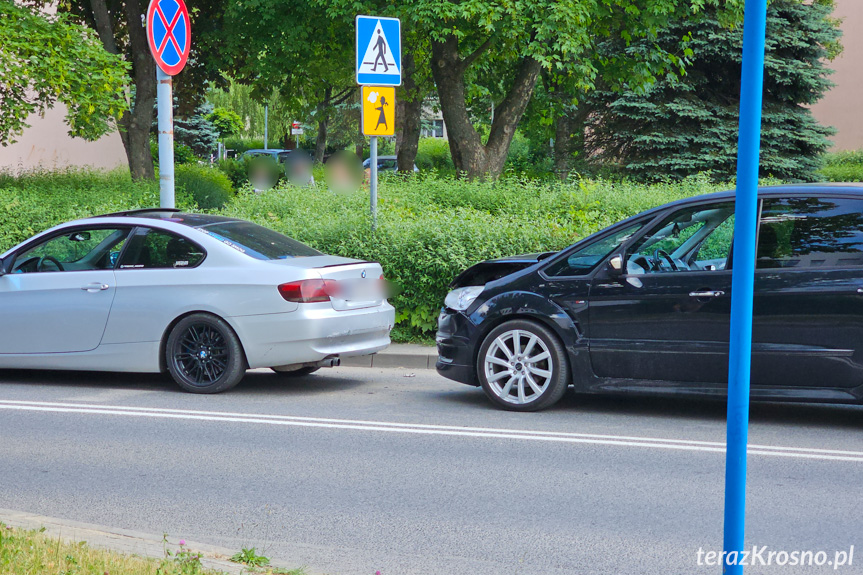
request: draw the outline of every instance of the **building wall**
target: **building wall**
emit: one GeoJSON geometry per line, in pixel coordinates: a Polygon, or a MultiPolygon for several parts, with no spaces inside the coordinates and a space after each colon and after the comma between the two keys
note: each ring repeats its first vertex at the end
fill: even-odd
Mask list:
{"type": "Polygon", "coordinates": [[[26,122],[32,127],[26,129],[15,144],[4,147],[0,146],[0,171],[5,170],[61,169],[68,167],[90,167],[104,169],[111,169],[128,165],[124,149],[119,133],[113,132],[94,142],[88,142],[79,138],[73,138],[68,135],[68,126],[65,122],[66,108],[61,103],[52,108],[46,111],[45,116],[31,115],[26,122]]]}
{"type": "Polygon", "coordinates": [[[843,19],[842,27],[844,52],[829,65],[835,72],[830,79],[837,85],[831,89],[820,102],[813,106],[813,113],[820,123],[836,128],[838,132],[833,138],[834,150],[842,150],[863,149],[863,114],[860,109],[863,92],[863,72],[860,65],[863,60],[863,37],[860,33],[863,28],[863,0],[835,0],[834,16],[843,19]]]}

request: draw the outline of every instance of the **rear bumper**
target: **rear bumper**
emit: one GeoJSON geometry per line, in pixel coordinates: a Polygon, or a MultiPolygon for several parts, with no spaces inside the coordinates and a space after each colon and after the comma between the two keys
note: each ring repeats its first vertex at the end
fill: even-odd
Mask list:
{"type": "Polygon", "coordinates": [[[390,333],[395,321],[394,308],[387,303],[375,307],[346,311],[335,311],[329,303],[301,304],[296,311],[287,313],[232,317],[228,319],[236,331],[243,345],[250,368],[270,367],[315,362],[331,357],[341,358],[373,354],[386,348],[390,343],[390,333]]]}
{"type": "Polygon", "coordinates": [[[438,330],[436,336],[436,340],[438,351],[438,360],[436,364],[436,369],[440,375],[452,380],[475,386],[479,385],[476,376],[474,356],[474,339],[473,335],[476,328],[465,315],[459,312],[443,309],[438,319],[438,330]]]}

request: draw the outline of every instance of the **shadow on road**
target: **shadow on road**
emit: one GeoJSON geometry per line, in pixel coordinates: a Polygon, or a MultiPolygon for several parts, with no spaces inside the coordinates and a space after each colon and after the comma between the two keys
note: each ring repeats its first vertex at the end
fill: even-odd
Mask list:
{"type": "MultiPolygon", "coordinates": [[[[153,374],[106,372],[60,371],[6,370],[0,370],[0,384],[47,385],[83,389],[103,390],[107,388],[130,390],[141,390],[184,393],[167,374],[153,374]]],[[[276,397],[283,395],[295,396],[314,395],[328,392],[348,390],[364,384],[364,382],[342,376],[336,377],[328,376],[319,372],[311,375],[292,378],[279,376],[270,372],[249,371],[237,387],[221,394],[241,393],[247,395],[267,394],[276,397]]]]}
{"type": "MultiPolygon", "coordinates": [[[[556,418],[569,416],[592,415],[626,416],[697,421],[724,422],[726,418],[726,404],[724,400],[686,398],[614,395],[592,395],[578,394],[570,390],[557,405],[542,412],[519,414],[525,418],[540,417],[546,414],[556,418]]],[[[753,402],[750,409],[750,422],[761,424],[792,425],[819,427],[827,426],[835,428],[863,429],[863,406],[837,404],[753,402]]],[[[429,400],[486,410],[497,410],[485,396],[481,389],[467,386],[462,390],[426,394],[429,400]]]]}

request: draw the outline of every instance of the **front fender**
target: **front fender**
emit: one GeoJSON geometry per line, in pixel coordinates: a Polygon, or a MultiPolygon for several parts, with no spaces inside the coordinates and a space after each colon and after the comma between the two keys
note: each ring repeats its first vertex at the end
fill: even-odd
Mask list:
{"type": "Polygon", "coordinates": [[[481,304],[469,315],[471,322],[479,328],[481,333],[479,341],[491,330],[505,321],[513,319],[531,319],[545,325],[553,330],[571,354],[582,346],[586,347],[581,326],[562,308],[548,299],[535,293],[524,291],[515,291],[500,294],[492,297],[481,304]]]}

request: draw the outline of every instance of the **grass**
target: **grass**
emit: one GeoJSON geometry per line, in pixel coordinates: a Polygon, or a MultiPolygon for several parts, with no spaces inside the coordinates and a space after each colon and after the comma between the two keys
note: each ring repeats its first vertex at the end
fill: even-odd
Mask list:
{"type": "MultiPolygon", "coordinates": [[[[0,572],[4,575],[206,575],[224,575],[222,571],[207,569],[202,566],[198,555],[183,547],[173,552],[166,551],[166,558],[156,559],[124,554],[90,547],[86,542],[69,543],[47,535],[41,530],[25,530],[13,528],[0,523],[0,572]]],[[[263,575],[303,575],[305,570],[299,569],[290,571],[268,567],[264,569],[250,569],[249,573],[259,573],[263,575]]]]}

